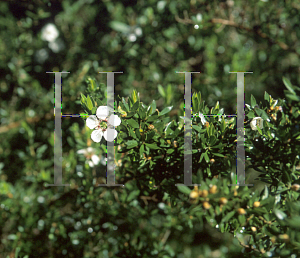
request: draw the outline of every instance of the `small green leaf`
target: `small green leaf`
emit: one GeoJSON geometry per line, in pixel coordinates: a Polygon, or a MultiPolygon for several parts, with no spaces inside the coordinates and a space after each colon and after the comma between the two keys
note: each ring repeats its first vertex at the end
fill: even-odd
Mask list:
{"type": "Polygon", "coordinates": [[[126,102],[124,97],[122,97],[122,102],[124,106],[124,107],[126,110],[124,111],[128,112],[129,111],[129,107],[127,103],[126,102]]]}
{"type": "Polygon", "coordinates": [[[295,216],[289,219],[287,219],[288,223],[288,224],[290,227],[291,228],[300,229],[300,216],[295,216]]]}
{"type": "Polygon", "coordinates": [[[264,96],[264,98],[268,103],[270,99],[270,95],[265,91],[264,96]]]}
{"type": "Polygon", "coordinates": [[[294,101],[300,101],[300,97],[299,97],[295,95],[290,94],[286,94],[286,96],[290,99],[294,101]]]}
{"type": "Polygon", "coordinates": [[[210,160],[208,156],[207,151],[204,153],[204,157],[207,163],[209,163],[210,160]]]}
{"type": "Polygon", "coordinates": [[[94,91],[96,87],[95,85],[95,81],[89,77],[87,80],[89,83],[89,85],[92,91],[94,91]]]}
{"type": "Polygon", "coordinates": [[[214,155],[219,157],[223,157],[225,156],[219,153],[211,153],[214,155]]]}
{"type": "Polygon", "coordinates": [[[156,103],[154,99],[151,104],[148,108],[147,110],[147,114],[148,116],[153,114],[155,112],[156,108],[156,103]]]}
{"type": "Polygon", "coordinates": [[[261,136],[262,135],[263,135],[262,131],[259,127],[258,125],[257,128],[257,129],[261,136]]]}
{"type": "Polygon", "coordinates": [[[289,79],[285,77],[283,77],[283,82],[288,90],[294,95],[296,95],[296,94],[291,83],[289,79]]]}
{"type": "Polygon", "coordinates": [[[251,93],[251,107],[254,108],[257,103],[253,95],[251,93]]]}
{"type": "Polygon", "coordinates": [[[173,97],[173,92],[172,85],[170,84],[168,84],[167,89],[167,95],[166,93],[167,99],[167,103],[165,104],[169,105],[172,101],[173,97]]]}
{"type": "Polygon", "coordinates": [[[133,112],[137,110],[138,110],[140,104],[137,100],[137,102],[135,102],[131,108],[131,110],[129,111],[133,112]]]}
{"type": "Polygon", "coordinates": [[[126,34],[130,32],[130,26],[124,23],[117,21],[111,21],[109,24],[111,28],[115,30],[116,31],[121,32],[126,34]]]}
{"type": "Polygon", "coordinates": [[[151,149],[161,149],[155,144],[153,144],[145,143],[146,146],[151,149]]]}
{"type": "Polygon", "coordinates": [[[217,110],[221,109],[219,107],[219,101],[217,101],[217,102],[214,109],[217,110]]]}
{"type": "Polygon", "coordinates": [[[132,95],[132,99],[134,104],[135,103],[139,101],[139,99],[138,94],[136,90],[133,90],[132,95]]]}
{"type": "Polygon", "coordinates": [[[129,202],[134,199],[140,194],[140,190],[134,190],[130,192],[127,198],[128,203],[129,202]]]}
{"type": "Polygon", "coordinates": [[[199,162],[200,164],[204,156],[204,153],[202,153],[199,160],[199,162]]]}
{"type": "Polygon", "coordinates": [[[87,98],[86,100],[85,94],[84,96],[81,92],[81,101],[84,105],[87,101],[87,98]]]}
{"type": "Polygon", "coordinates": [[[177,185],[178,190],[185,194],[187,194],[187,195],[191,193],[189,192],[193,191],[188,187],[184,185],[177,185]]]}
{"type": "Polygon", "coordinates": [[[127,123],[134,128],[139,128],[139,124],[133,119],[129,119],[128,121],[127,119],[127,123]]]}
{"type": "Polygon", "coordinates": [[[157,120],[158,116],[157,115],[153,115],[154,116],[150,116],[148,119],[147,117],[147,122],[152,122],[157,120]]]}
{"type": "Polygon", "coordinates": [[[126,142],[127,148],[130,149],[136,147],[138,144],[138,142],[134,140],[130,140],[126,142]]]}
{"type": "Polygon", "coordinates": [[[197,130],[195,131],[201,132],[201,128],[200,127],[196,125],[192,125],[192,129],[197,130]]]}
{"type": "Polygon", "coordinates": [[[174,151],[174,149],[168,149],[167,152],[168,154],[172,154],[174,151]]]}
{"type": "Polygon", "coordinates": [[[162,97],[165,98],[166,95],[164,89],[161,85],[158,85],[158,90],[162,97]]]}
{"type": "Polygon", "coordinates": [[[172,110],[173,106],[168,107],[164,108],[160,113],[159,111],[159,116],[160,116],[164,115],[168,113],[172,110]]]}
{"type": "Polygon", "coordinates": [[[210,178],[211,176],[211,171],[209,167],[207,169],[207,174],[210,178]]]}
{"type": "Polygon", "coordinates": [[[93,108],[92,99],[91,101],[90,96],[88,96],[87,99],[87,104],[86,102],[87,107],[91,112],[93,108]]]}

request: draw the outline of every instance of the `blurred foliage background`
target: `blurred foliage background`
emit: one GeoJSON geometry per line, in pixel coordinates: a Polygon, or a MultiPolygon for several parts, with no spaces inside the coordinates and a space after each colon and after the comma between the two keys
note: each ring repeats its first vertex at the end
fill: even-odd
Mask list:
{"type": "MultiPolygon", "coordinates": [[[[274,98],[284,98],[283,76],[288,77],[295,86],[300,84],[299,72],[300,38],[299,18],[300,4],[293,0],[281,1],[196,1],[168,0],[164,1],[148,0],[103,1],[89,0],[70,1],[70,0],[0,1],[0,117],[0,172],[3,194],[12,201],[10,213],[5,213],[5,206],[1,206],[3,226],[0,231],[4,240],[0,246],[1,253],[13,255],[21,234],[27,234],[28,241],[21,251],[34,257],[58,257],[62,254],[72,257],[83,257],[84,243],[88,243],[87,239],[76,249],[77,244],[64,233],[58,234],[56,241],[67,241],[61,252],[56,255],[51,244],[33,253],[37,239],[44,241],[40,236],[49,236],[45,232],[51,228],[53,242],[54,232],[61,224],[50,219],[52,213],[58,212],[59,204],[54,208],[45,204],[64,191],[66,195],[62,217],[71,220],[64,214],[74,214],[67,208],[68,198],[72,201],[72,191],[45,187],[44,183],[53,181],[54,75],[45,73],[51,71],[70,71],[62,80],[62,114],[78,114],[83,112],[80,103],[80,93],[87,89],[86,81],[89,76],[106,85],[106,75],[97,73],[104,71],[123,71],[115,76],[115,96],[128,97],[135,88],[140,94],[140,99],[148,105],[155,99],[159,110],[172,105],[171,118],[177,121],[184,115],[184,76],[175,71],[201,71],[192,75],[192,91],[201,93],[210,108],[218,101],[227,114],[236,114],[236,76],[229,71],[254,71],[245,76],[245,102],[249,104],[252,93],[258,102],[263,100],[263,94],[265,90],[274,98]],[[36,212],[36,216],[25,217],[31,212],[36,212]],[[16,241],[14,245],[8,245],[8,241],[16,241]],[[10,227],[19,233],[9,231],[10,227]]],[[[74,147],[98,146],[90,141],[82,118],[62,118],[63,133],[62,142],[64,160],[63,167],[65,183],[72,183],[79,165],[85,162],[79,158],[74,147]],[[75,146],[74,138],[81,143],[75,146]]],[[[89,225],[88,211],[80,215],[86,218],[85,231],[80,239],[84,239],[89,225]]],[[[116,241],[104,242],[107,249],[100,257],[109,257],[110,246],[116,241]]],[[[210,253],[210,249],[201,251],[205,257],[222,257],[217,254],[210,253]]],[[[94,170],[85,180],[91,183],[98,172],[94,170]]],[[[190,251],[184,251],[180,257],[193,257],[190,251]]],[[[95,250],[85,257],[94,257],[95,250]]],[[[67,230],[61,225],[60,233],[67,230]]],[[[102,149],[98,155],[104,155],[102,149]]],[[[109,209],[114,209],[109,203],[109,209]]],[[[106,223],[103,217],[101,223],[106,223]]]]}

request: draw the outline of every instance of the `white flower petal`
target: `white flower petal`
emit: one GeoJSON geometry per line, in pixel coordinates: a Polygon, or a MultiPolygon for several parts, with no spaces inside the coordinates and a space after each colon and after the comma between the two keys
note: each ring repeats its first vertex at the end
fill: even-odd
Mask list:
{"type": "Polygon", "coordinates": [[[58,37],[59,33],[55,25],[53,24],[47,24],[44,28],[43,26],[42,32],[42,36],[41,36],[43,40],[50,42],[52,42],[58,37]]]}
{"type": "Polygon", "coordinates": [[[114,126],[116,127],[120,125],[121,123],[121,119],[116,115],[111,115],[109,118],[108,122],[109,124],[114,126]]]}
{"type": "Polygon", "coordinates": [[[273,105],[274,108],[278,103],[278,100],[277,99],[273,105]]]}
{"type": "Polygon", "coordinates": [[[106,119],[109,115],[109,110],[107,106],[99,106],[97,109],[96,114],[98,118],[103,120],[106,119]]]}
{"type": "Polygon", "coordinates": [[[76,152],[79,154],[87,155],[85,154],[87,154],[87,150],[85,149],[81,149],[76,152]]]}
{"type": "Polygon", "coordinates": [[[205,118],[203,114],[199,112],[199,116],[201,120],[201,123],[204,125],[207,121],[206,122],[205,118]]]}
{"type": "Polygon", "coordinates": [[[95,142],[99,143],[100,142],[103,135],[103,134],[102,130],[94,130],[91,135],[91,139],[95,142]]]}
{"type": "Polygon", "coordinates": [[[94,163],[90,160],[89,159],[88,163],[90,167],[94,167],[94,163]]]}
{"type": "Polygon", "coordinates": [[[101,164],[105,166],[106,166],[107,158],[105,157],[106,158],[102,157],[101,160],[101,164]]]}
{"type": "Polygon", "coordinates": [[[87,150],[87,152],[92,153],[94,152],[94,148],[90,147],[88,147],[87,150]]]}
{"type": "Polygon", "coordinates": [[[100,158],[96,155],[92,155],[91,159],[94,164],[97,165],[98,165],[99,161],[100,163],[100,158]]]}
{"type": "Polygon", "coordinates": [[[263,127],[263,119],[259,117],[255,117],[255,119],[254,117],[250,123],[251,129],[253,130],[257,130],[257,125],[261,130],[263,127]]]}
{"type": "Polygon", "coordinates": [[[112,142],[117,136],[118,132],[114,129],[109,129],[104,132],[104,137],[106,141],[108,141],[112,142]],[[113,132],[113,139],[112,136],[110,133],[108,136],[108,130],[112,130],[113,132]]]}
{"type": "Polygon", "coordinates": [[[94,115],[92,115],[88,117],[86,121],[86,125],[91,129],[94,129],[98,124],[98,120],[96,116],[94,115]]]}

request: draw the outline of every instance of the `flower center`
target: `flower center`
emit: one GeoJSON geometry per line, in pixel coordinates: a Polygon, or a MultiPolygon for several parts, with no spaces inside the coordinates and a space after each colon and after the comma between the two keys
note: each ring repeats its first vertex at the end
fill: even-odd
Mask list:
{"type": "Polygon", "coordinates": [[[98,124],[96,128],[98,131],[100,129],[104,131],[107,129],[107,121],[105,120],[100,120],[99,119],[98,124]]]}

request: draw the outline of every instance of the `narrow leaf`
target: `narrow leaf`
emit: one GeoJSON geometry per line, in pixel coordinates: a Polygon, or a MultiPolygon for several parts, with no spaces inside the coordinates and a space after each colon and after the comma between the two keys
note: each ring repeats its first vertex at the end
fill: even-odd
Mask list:
{"type": "Polygon", "coordinates": [[[186,186],[184,185],[178,185],[177,187],[179,191],[181,191],[183,193],[188,195],[188,193],[189,195],[192,190],[186,186]]]}
{"type": "Polygon", "coordinates": [[[294,95],[296,95],[296,94],[291,83],[289,79],[285,77],[283,77],[283,82],[288,90],[294,95]]]}
{"type": "Polygon", "coordinates": [[[251,107],[254,108],[257,103],[253,95],[251,93],[251,107]]]}

